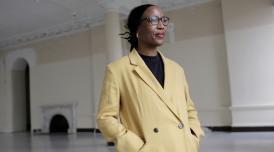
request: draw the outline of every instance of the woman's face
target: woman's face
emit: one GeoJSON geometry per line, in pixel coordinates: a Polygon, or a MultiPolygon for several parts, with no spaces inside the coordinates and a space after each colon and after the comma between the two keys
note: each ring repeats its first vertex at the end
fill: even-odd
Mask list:
{"type": "Polygon", "coordinates": [[[162,10],[157,6],[152,6],[148,8],[147,9],[144,13],[141,19],[140,24],[137,31],[138,33],[138,42],[140,47],[140,45],[145,46],[151,48],[160,46],[164,43],[165,39],[165,35],[167,30],[167,26],[163,25],[163,22],[159,20],[158,19],[158,24],[153,23],[147,18],[152,17],[156,18],[154,17],[162,18],[164,15],[162,10]]]}

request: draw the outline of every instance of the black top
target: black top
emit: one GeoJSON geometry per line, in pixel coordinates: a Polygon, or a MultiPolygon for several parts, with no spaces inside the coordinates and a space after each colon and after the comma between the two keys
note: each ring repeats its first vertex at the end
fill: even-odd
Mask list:
{"type": "Polygon", "coordinates": [[[163,88],[164,86],[164,65],[163,61],[161,57],[158,52],[157,56],[149,56],[143,55],[139,53],[139,54],[146,64],[150,70],[156,78],[161,85],[163,88]]]}

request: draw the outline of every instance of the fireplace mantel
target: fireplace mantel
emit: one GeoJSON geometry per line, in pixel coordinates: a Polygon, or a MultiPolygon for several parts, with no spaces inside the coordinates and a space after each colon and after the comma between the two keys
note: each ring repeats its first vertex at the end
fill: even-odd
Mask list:
{"type": "Polygon", "coordinates": [[[42,133],[49,133],[50,131],[49,129],[51,121],[54,116],[59,114],[60,115],[64,116],[68,122],[69,126],[68,133],[76,133],[77,126],[76,111],[77,103],[69,103],[67,104],[58,104],[44,105],[40,106],[42,113],[42,133]]]}

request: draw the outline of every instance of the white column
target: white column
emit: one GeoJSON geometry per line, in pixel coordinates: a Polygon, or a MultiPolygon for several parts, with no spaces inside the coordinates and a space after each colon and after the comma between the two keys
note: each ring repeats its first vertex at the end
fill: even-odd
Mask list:
{"type": "Polygon", "coordinates": [[[106,40],[105,45],[106,43],[107,58],[107,62],[109,63],[120,58],[123,54],[122,39],[119,34],[121,33],[120,17],[120,13],[121,14],[128,16],[129,12],[136,6],[142,4],[140,0],[135,1],[123,0],[97,0],[98,4],[105,9],[105,32],[106,40]]]}
{"type": "Polygon", "coordinates": [[[230,81],[231,97],[232,127],[243,126],[274,126],[274,92],[274,72],[273,68],[274,62],[273,57],[274,59],[274,20],[272,12],[273,6],[269,0],[255,0],[251,1],[243,0],[222,0],[223,18],[224,19],[225,35],[226,42],[230,81]]]}
{"type": "Polygon", "coordinates": [[[123,54],[122,47],[121,39],[119,34],[121,33],[120,26],[120,20],[119,11],[119,7],[113,5],[111,6],[104,7],[106,8],[105,15],[105,34],[106,40],[105,45],[106,43],[107,58],[107,62],[109,63],[120,58],[123,54]]]}

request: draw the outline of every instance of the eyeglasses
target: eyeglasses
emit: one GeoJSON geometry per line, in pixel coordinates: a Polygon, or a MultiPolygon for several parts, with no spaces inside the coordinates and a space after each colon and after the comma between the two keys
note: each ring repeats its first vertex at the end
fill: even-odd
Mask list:
{"type": "Polygon", "coordinates": [[[161,17],[161,18],[157,16],[151,16],[141,19],[141,21],[145,20],[151,24],[152,25],[158,25],[160,20],[161,20],[162,24],[165,26],[167,26],[169,22],[170,18],[166,16],[161,17]]]}

